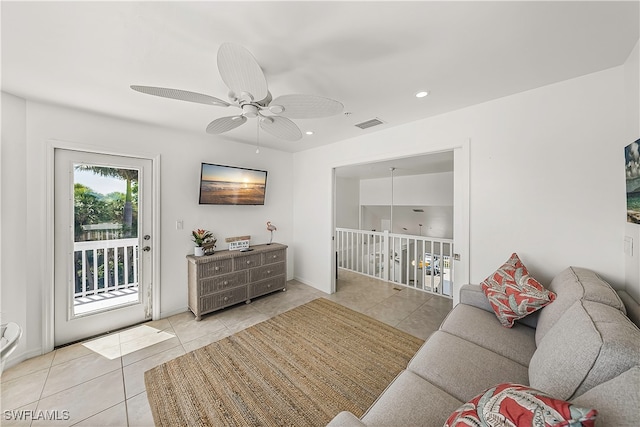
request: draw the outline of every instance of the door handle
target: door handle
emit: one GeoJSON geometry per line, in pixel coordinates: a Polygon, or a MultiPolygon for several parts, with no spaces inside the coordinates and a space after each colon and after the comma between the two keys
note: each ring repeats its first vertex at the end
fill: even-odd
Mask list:
{"type": "Polygon", "coordinates": [[[143,239],[145,240],[149,240],[151,238],[150,235],[144,235],[143,239]]]}
{"type": "Polygon", "coordinates": [[[151,250],[150,246],[144,246],[143,249],[143,251],[147,252],[151,250]]]}

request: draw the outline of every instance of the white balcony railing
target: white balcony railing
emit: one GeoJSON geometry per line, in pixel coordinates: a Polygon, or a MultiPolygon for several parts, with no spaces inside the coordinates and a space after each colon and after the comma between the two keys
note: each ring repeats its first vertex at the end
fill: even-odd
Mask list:
{"type": "Polygon", "coordinates": [[[74,298],[79,298],[138,287],[138,238],[123,239],[74,242],[74,259],[75,283],[74,298]]]}
{"type": "Polygon", "coordinates": [[[453,239],[441,239],[385,232],[376,232],[363,230],[336,228],[336,246],[338,267],[427,292],[434,293],[451,298],[454,273],[453,252],[453,239]]]}

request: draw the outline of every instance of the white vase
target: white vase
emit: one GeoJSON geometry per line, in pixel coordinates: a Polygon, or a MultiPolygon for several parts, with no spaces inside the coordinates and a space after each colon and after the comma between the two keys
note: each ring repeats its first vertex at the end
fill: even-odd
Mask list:
{"type": "Polygon", "coordinates": [[[197,256],[203,256],[204,254],[204,249],[205,248],[197,246],[199,247],[194,247],[194,255],[197,256]]]}

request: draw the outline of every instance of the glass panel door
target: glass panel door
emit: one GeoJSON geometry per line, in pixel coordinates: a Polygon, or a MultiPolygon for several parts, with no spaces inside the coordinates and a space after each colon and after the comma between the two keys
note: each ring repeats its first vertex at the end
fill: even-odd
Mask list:
{"type": "Polygon", "coordinates": [[[150,235],[151,219],[151,160],[58,149],[55,153],[55,252],[54,256],[55,274],[55,346],[141,322],[150,317],[151,311],[150,289],[152,240],[150,235]]]}

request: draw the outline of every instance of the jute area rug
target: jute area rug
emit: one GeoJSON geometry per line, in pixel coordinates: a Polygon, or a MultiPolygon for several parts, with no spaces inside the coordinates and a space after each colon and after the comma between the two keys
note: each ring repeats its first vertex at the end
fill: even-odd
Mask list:
{"type": "Polygon", "coordinates": [[[328,300],[319,298],[226,338],[172,360],[145,372],[146,391],[156,426],[324,426],[343,409],[361,416],[403,368],[424,341],[374,319],[328,300]]]}

